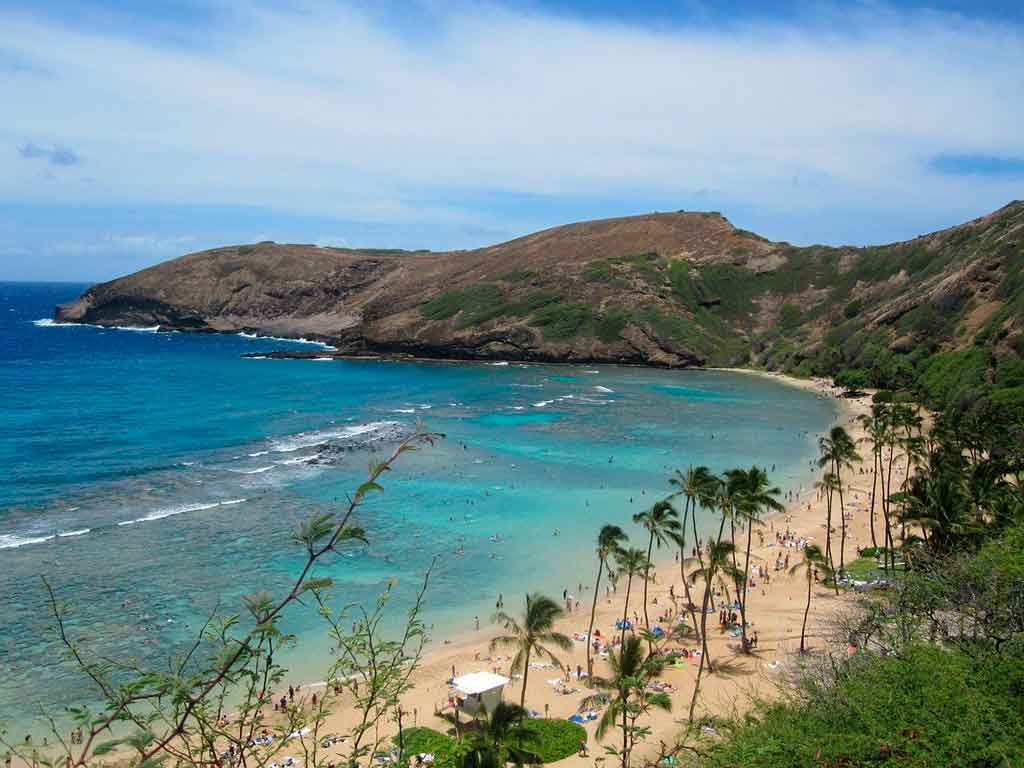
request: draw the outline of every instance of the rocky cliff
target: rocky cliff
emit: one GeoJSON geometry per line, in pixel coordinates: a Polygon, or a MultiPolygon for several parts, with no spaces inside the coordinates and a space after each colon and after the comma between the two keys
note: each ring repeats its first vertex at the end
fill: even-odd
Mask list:
{"type": "Polygon", "coordinates": [[[738,229],[717,212],[662,213],[565,225],[478,250],[446,252],[340,249],[266,242],[194,253],[89,289],[80,299],[57,308],[57,320],[105,325],[157,325],[171,329],[315,338],[334,344],[341,354],[384,353],[448,358],[620,362],[673,366],[757,362],[810,374],[862,367],[928,347],[931,351],[961,349],[978,343],[1009,351],[1020,343],[1023,311],[1024,203],[1015,202],[986,217],[909,241],[873,248],[796,247],[738,229]]]}

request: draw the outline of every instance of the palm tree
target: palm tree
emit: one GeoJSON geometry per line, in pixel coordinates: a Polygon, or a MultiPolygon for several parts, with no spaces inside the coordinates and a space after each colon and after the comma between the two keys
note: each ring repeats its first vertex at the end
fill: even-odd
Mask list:
{"type": "Polygon", "coordinates": [[[572,646],[571,640],[564,634],[553,631],[554,622],[564,614],[563,609],[552,599],[538,593],[525,595],[525,610],[521,623],[504,612],[498,612],[493,620],[510,634],[496,637],[490,641],[490,650],[512,647],[517,651],[511,666],[511,673],[522,673],[523,679],[520,707],[525,707],[525,697],[531,655],[535,654],[539,657],[545,657],[560,667],[561,663],[552,651],[544,645],[551,644],[563,651],[569,651],[572,646]]]}
{"type": "Polygon", "coordinates": [[[460,768],[504,768],[509,762],[516,766],[531,765],[540,765],[543,761],[535,751],[522,747],[522,741],[528,734],[523,725],[527,712],[520,706],[499,701],[493,712],[484,711],[484,723],[482,729],[471,732],[461,739],[457,749],[456,765],[460,768]]]}
{"type": "Polygon", "coordinates": [[[783,507],[776,497],[782,494],[778,487],[770,486],[767,473],[754,465],[747,473],[743,488],[737,497],[736,511],[739,517],[745,521],[747,529],[747,537],[744,566],[742,573],[743,582],[739,598],[741,617],[742,648],[744,653],[749,653],[750,649],[748,644],[746,615],[747,597],[747,590],[750,578],[750,560],[752,545],[752,532],[755,525],[761,525],[761,514],[767,511],[782,511],[783,507]]]}
{"type": "Polygon", "coordinates": [[[662,667],[652,654],[644,654],[642,640],[634,635],[625,640],[618,653],[612,653],[609,658],[613,672],[609,678],[595,678],[592,683],[603,693],[585,698],[580,705],[580,709],[596,708],[607,698],[611,700],[598,722],[594,736],[601,741],[611,728],[620,728],[622,733],[622,747],[619,753],[622,768],[628,767],[630,755],[637,742],[644,736],[645,730],[637,726],[638,719],[653,708],[671,712],[671,702],[667,694],[649,690],[648,683],[660,673],[662,667]]]}
{"type": "Polygon", "coordinates": [[[607,562],[609,557],[619,550],[628,537],[620,527],[613,525],[604,525],[598,535],[596,552],[599,565],[596,579],[587,640],[587,665],[588,679],[592,672],[592,639],[597,603],[602,572],[608,569],[607,562]]]}
{"type": "MultiPolygon", "coordinates": [[[[832,499],[838,482],[836,476],[832,473],[826,473],[821,480],[815,483],[815,487],[826,496],[826,540],[825,559],[831,571],[834,567],[834,559],[831,550],[831,537],[833,529],[832,524],[832,499]]],[[[835,587],[838,595],[838,581],[836,581],[835,587]]]]}
{"type": "MultiPolygon", "coordinates": [[[[842,478],[842,473],[845,469],[852,468],[854,462],[860,462],[861,458],[852,439],[842,426],[834,426],[827,437],[823,436],[819,438],[819,446],[820,456],[818,462],[819,467],[829,466],[831,473],[835,475],[840,504],[841,526],[840,562],[838,572],[842,575],[845,565],[845,551],[846,529],[845,511],[842,478]]],[[[834,555],[832,559],[834,565],[834,555]]]]}
{"type": "Polygon", "coordinates": [[[715,579],[722,573],[733,577],[735,568],[732,564],[734,547],[731,542],[708,539],[708,557],[707,564],[691,573],[690,578],[695,581],[698,576],[702,577],[704,581],[704,594],[702,604],[701,630],[702,646],[701,660],[689,711],[689,719],[692,721],[695,706],[704,668],[706,664],[710,673],[715,671],[708,651],[706,626],[709,600],[715,579]]]}
{"type": "MultiPolygon", "coordinates": [[[[678,545],[681,577],[694,629],[697,629],[695,609],[685,571],[685,563],[688,557],[686,550],[687,540],[687,523],[692,514],[693,540],[695,545],[700,545],[696,525],[696,511],[698,504],[707,507],[713,503],[715,490],[719,481],[705,465],[695,468],[690,466],[685,473],[678,469],[668,482],[679,489],[672,496],[684,495],[686,499],[681,527],[679,531],[669,536],[678,545]]],[[[698,547],[696,554],[703,568],[703,559],[698,547]]]]}
{"type": "Polygon", "coordinates": [[[643,550],[634,548],[616,550],[615,557],[619,572],[627,575],[627,585],[624,608],[622,630],[622,638],[624,643],[626,624],[628,617],[628,607],[633,577],[639,575],[646,578],[648,562],[643,550]]]}
{"type": "MultiPolygon", "coordinates": [[[[638,513],[633,516],[634,523],[639,523],[649,534],[649,542],[646,555],[647,569],[648,574],[652,569],[652,554],[655,543],[659,548],[669,540],[669,534],[677,532],[680,528],[677,512],[669,501],[664,500],[656,503],[649,509],[638,513]]],[[[650,624],[648,610],[648,581],[645,577],[643,593],[643,610],[646,628],[650,630],[650,624]]]]}
{"type": "Polygon", "coordinates": [[[827,576],[830,572],[826,559],[818,545],[808,545],[804,550],[804,561],[791,567],[790,572],[794,573],[802,567],[806,569],[807,587],[807,599],[801,633],[800,653],[806,653],[805,643],[806,629],[811,600],[813,577],[814,570],[818,569],[822,574],[827,576]]]}
{"type": "Polygon", "coordinates": [[[885,439],[885,422],[877,416],[873,408],[872,414],[865,414],[859,417],[866,435],[861,441],[870,443],[873,461],[872,474],[872,487],[870,496],[869,519],[872,546],[877,549],[878,545],[876,534],[875,519],[875,513],[876,491],[878,483],[881,460],[881,452],[885,439]]]}

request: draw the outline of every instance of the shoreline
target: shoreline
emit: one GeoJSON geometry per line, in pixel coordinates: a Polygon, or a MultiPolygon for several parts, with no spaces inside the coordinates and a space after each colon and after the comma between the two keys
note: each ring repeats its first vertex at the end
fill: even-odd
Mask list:
{"type": "MultiPolygon", "coordinates": [[[[414,714],[409,722],[446,731],[448,723],[432,716],[435,707],[447,701],[448,693],[447,681],[454,666],[459,674],[475,671],[491,671],[496,667],[507,675],[507,661],[493,664],[486,649],[487,641],[497,633],[489,623],[490,616],[480,615],[480,630],[468,629],[451,632],[433,631],[414,679],[417,687],[402,699],[403,708],[414,714]]],[[[586,691],[581,684],[572,683],[581,690],[577,696],[556,694],[544,679],[553,675],[538,670],[530,675],[527,708],[550,712],[551,717],[566,717],[574,712],[579,699],[586,691]]],[[[686,668],[669,670],[663,678],[679,687],[679,697],[674,696],[676,712],[665,720],[657,717],[651,724],[655,734],[650,743],[673,736],[680,729],[675,719],[684,715],[692,687],[693,665],[686,668]]],[[[559,622],[558,629],[570,635],[587,631],[595,563],[588,558],[573,564],[584,589],[575,591],[581,606],[559,622]]],[[[704,703],[701,710],[712,712],[729,711],[735,698],[745,683],[756,677],[754,669],[743,674],[740,680],[731,685],[706,674],[702,687],[704,703]]],[[[677,594],[683,594],[678,575],[679,567],[671,555],[662,553],[653,559],[658,580],[650,585],[652,620],[665,607],[669,586],[674,583],[677,594]]],[[[607,580],[603,578],[595,625],[604,634],[622,614],[621,605],[625,590],[623,585],[607,599],[604,595],[607,580]]],[[[765,377],[828,397],[834,394],[826,382],[803,380],[763,371],[740,369],[694,368],[699,371],[741,372],[765,377]]],[[[323,727],[323,734],[345,730],[351,726],[342,699],[323,727]]],[[[773,529],[786,516],[795,516],[810,488],[799,494],[794,486],[795,503],[787,505],[787,512],[765,520],[773,529]]],[[[719,638],[709,631],[709,643],[716,659],[728,652],[729,637],[719,638]]],[[[837,398],[838,418],[844,421],[857,415],[852,399],[837,398]]],[[[577,663],[585,665],[583,646],[578,643],[562,660],[574,668],[577,663]]],[[[300,695],[321,694],[325,683],[321,681],[303,682],[300,695]]],[[[514,615],[520,611],[521,595],[506,594],[506,610],[514,615]]],[[[630,613],[635,609],[642,615],[641,590],[635,585],[630,597],[630,613]]],[[[518,701],[518,680],[506,686],[505,699],[518,701]]],[[[760,620],[755,611],[750,622],[755,626],[760,620]]],[[[594,749],[592,723],[587,728],[594,749]]],[[[524,591],[532,591],[532,585],[523,581],[524,591]]],[[[761,626],[762,644],[769,638],[761,626]]],[[[267,725],[275,723],[277,718],[268,715],[267,725]]],[[[603,673],[600,665],[595,665],[595,674],[603,673]]],[[[756,610],[753,593],[751,599],[752,611],[756,610]]],[[[324,656],[324,667],[331,659],[324,656]]],[[[579,760],[581,766],[590,762],[579,760]]]]}
{"type": "MultiPolygon", "coordinates": [[[[735,637],[718,630],[715,616],[708,619],[708,644],[714,660],[727,660],[732,668],[727,676],[704,673],[696,716],[709,715],[727,716],[748,711],[755,698],[778,695],[780,681],[795,659],[806,592],[804,575],[772,570],[773,554],[790,554],[792,567],[801,561],[799,549],[777,548],[773,533],[787,529],[815,544],[824,540],[824,500],[817,500],[813,486],[795,492],[783,512],[764,516],[764,544],[752,547],[751,564],[763,564],[770,576],[770,586],[757,579],[748,596],[748,626],[759,635],[758,651],[748,656],[741,654],[735,637]]],[[[482,616],[479,630],[463,630],[444,636],[437,632],[425,649],[414,677],[417,686],[401,700],[404,709],[414,714],[408,723],[447,732],[450,724],[434,715],[434,709],[447,701],[449,689],[446,683],[454,668],[457,674],[491,670],[508,676],[508,651],[492,660],[487,650],[488,642],[500,632],[482,616]]],[[[659,741],[669,742],[682,730],[698,664],[687,662],[680,668],[667,668],[660,679],[675,687],[672,713],[657,712],[648,719],[653,734],[639,750],[655,748],[659,741]]],[[[576,712],[581,698],[591,691],[573,675],[566,688],[579,690],[571,694],[558,693],[546,678],[565,677],[558,669],[531,669],[526,699],[526,708],[563,719],[576,712]]],[[[856,441],[863,435],[857,418],[870,409],[870,394],[854,398],[839,397],[835,387],[823,380],[804,380],[770,372],[746,369],[700,369],[762,376],[834,399],[840,409],[837,418],[856,441]]],[[[655,577],[649,586],[651,621],[672,605],[668,591],[673,588],[678,599],[684,595],[675,555],[656,552],[653,560],[655,577]]],[[[596,562],[579,563],[583,591],[569,597],[579,600],[579,608],[559,619],[555,629],[571,636],[587,633],[596,562]]],[[[829,640],[822,636],[822,625],[848,602],[844,592],[837,599],[833,591],[817,584],[808,625],[808,645],[819,650],[829,640]]],[[[847,551],[853,561],[856,548],[869,545],[862,506],[866,473],[859,483],[849,476],[844,477],[849,486],[848,515],[854,513],[847,530],[847,551]]],[[[594,626],[605,636],[615,636],[614,624],[622,615],[624,584],[607,596],[607,579],[602,579],[594,626]]],[[[343,701],[327,719],[322,732],[346,731],[352,724],[345,714],[343,701]]],[[[579,664],[585,670],[585,645],[577,640],[568,654],[558,654],[561,662],[573,672],[579,664]]],[[[642,588],[635,586],[630,595],[629,613],[643,615],[642,588]]],[[[505,687],[504,700],[518,702],[521,685],[515,678],[505,687]]],[[[602,747],[594,740],[594,723],[585,723],[592,757],[602,747]]],[[[589,766],[593,758],[570,757],[558,765],[589,766]]],[[[514,616],[521,610],[520,600],[509,597],[504,609],[514,616]]],[[[608,667],[595,656],[594,674],[603,674],[608,667]]],[[[684,608],[675,615],[690,616],[684,608]]],[[[302,690],[316,691],[313,683],[302,690]]],[[[692,639],[683,645],[694,647],[692,639]]]]}

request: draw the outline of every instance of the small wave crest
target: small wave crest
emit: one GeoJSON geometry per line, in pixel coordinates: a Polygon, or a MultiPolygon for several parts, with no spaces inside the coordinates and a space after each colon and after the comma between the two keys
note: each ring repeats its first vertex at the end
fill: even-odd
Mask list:
{"type": "Polygon", "coordinates": [[[398,422],[390,421],[353,425],[338,429],[319,430],[307,433],[301,433],[272,443],[270,450],[279,453],[288,453],[300,450],[321,446],[336,440],[351,440],[363,437],[368,437],[378,433],[396,429],[401,426],[398,422]]]}
{"type": "Polygon", "coordinates": [[[206,510],[224,506],[233,506],[244,502],[248,499],[241,498],[214,502],[189,504],[157,510],[138,518],[118,522],[117,526],[126,526],[144,522],[154,521],[186,513],[206,510]]]}
{"type": "MultiPolygon", "coordinates": [[[[301,338],[290,338],[262,335],[245,332],[240,332],[235,335],[249,339],[289,342],[317,346],[325,350],[335,350],[336,348],[323,342],[301,338]]],[[[322,358],[325,359],[333,359],[331,358],[322,358]]]]}
{"type": "Polygon", "coordinates": [[[0,549],[5,549],[16,548],[28,545],[46,542],[55,538],[55,535],[41,536],[22,535],[10,534],[0,534],[0,549]]]}
{"type": "Polygon", "coordinates": [[[274,468],[272,464],[265,466],[247,470],[235,469],[229,470],[231,471],[240,474],[248,475],[259,474],[266,472],[274,468]]]}

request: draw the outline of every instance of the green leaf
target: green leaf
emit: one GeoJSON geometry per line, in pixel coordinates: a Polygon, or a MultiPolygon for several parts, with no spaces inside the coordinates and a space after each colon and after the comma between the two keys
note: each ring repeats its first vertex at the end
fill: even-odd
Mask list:
{"type": "Polygon", "coordinates": [[[118,739],[114,740],[110,740],[102,742],[95,746],[92,751],[94,756],[101,756],[109,753],[124,743],[124,739],[118,739]]]}

